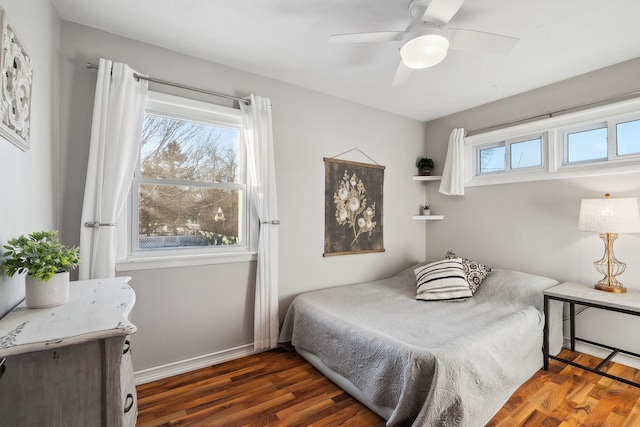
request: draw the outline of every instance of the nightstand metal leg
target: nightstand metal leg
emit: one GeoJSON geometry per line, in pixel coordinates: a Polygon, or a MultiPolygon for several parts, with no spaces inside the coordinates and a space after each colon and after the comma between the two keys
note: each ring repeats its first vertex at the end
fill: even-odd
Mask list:
{"type": "Polygon", "coordinates": [[[571,302],[569,303],[570,315],[570,347],[571,351],[575,351],[575,303],[571,302]]]}
{"type": "Polygon", "coordinates": [[[547,372],[549,365],[549,305],[549,299],[545,294],[544,299],[544,305],[543,309],[544,313],[543,339],[543,369],[547,372]]]}
{"type": "Polygon", "coordinates": [[[627,294],[616,294],[615,300],[603,298],[599,295],[592,297],[591,286],[579,284],[572,282],[567,282],[544,290],[544,307],[545,321],[543,338],[544,366],[545,371],[549,368],[548,359],[552,359],[632,386],[640,388],[640,383],[614,375],[602,370],[619,354],[640,358],[640,354],[583,338],[576,337],[576,304],[583,307],[588,307],[640,317],[640,292],[633,290],[629,290],[630,294],[636,293],[634,298],[627,294]],[[575,341],[610,350],[610,354],[602,360],[595,368],[561,357],[560,354],[556,355],[549,354],[549,324],[548,320],[550,307],[549,301],[559,301],[569,305],[569,315],[570,351],[575,352],[575,341]]]}

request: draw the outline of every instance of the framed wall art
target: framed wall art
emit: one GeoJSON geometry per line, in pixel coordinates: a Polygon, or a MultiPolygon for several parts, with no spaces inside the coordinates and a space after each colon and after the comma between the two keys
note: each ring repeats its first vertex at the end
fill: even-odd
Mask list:
{"type": "Polygon", "coordinates": [[[325,166],[325,221],[324,256],[370,253],[375,252],[384,252],[383,235],[383,198],[384,166],[340,160],[333,158],[324,158],[325,166]]]}
{"type": "Polygon", "coordinates": [[[0,68],[1,72],[0,79],[0,135],[24,151],[30,149],[30,123],[33,64],[31,58],[26,51],[25,46],[19,38],[14,27],[10,24],[5,9],[0,9],[2,31],[1,35],[0,68]]]}

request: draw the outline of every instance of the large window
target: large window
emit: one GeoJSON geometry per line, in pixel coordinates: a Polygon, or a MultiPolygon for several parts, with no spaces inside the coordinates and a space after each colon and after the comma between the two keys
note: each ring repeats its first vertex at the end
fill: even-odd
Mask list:
{"type": "Polygon", "coordinates": [[[247,191],[245,181],[245,153],[240,143],[241,117],[238,110],[150,92],[141,134],[140,155],[131,190],[130,253],[134,256],[145,256],[193,253],[221,253],[248,249],[247,215],[247,191]]]}
{"type": "Polygon", "coordinates": [[[617,173],[636,170],[640,164],[640,98],[576,112],[472,136],[465,138],[466,162],[466,185],[484,185],[502,183],[617,173]]]}

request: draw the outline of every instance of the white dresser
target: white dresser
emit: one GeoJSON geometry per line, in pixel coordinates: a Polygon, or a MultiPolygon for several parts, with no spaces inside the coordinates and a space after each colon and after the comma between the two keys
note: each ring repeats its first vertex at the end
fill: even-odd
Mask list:
{"type": "Polygon", "coordinates": [[[106,427],[135,426],[137,414],[137,400],[133,375],[132,358],[128,335],[137,330],[127,319],[135,303],[135,293],[128,284],[130,277],[70,282],[70,302],[61,306],[39,309],[29,309],[22,303],[0,320],[0,363],[4,358],[6,368],[0,379],[0,427],[29,426],[74,427],[106,427]]]}

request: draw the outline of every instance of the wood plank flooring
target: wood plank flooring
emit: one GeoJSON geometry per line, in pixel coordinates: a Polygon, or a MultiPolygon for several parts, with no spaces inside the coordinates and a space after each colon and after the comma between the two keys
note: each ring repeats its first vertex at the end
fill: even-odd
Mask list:
{"type": "MultiPolygon", "coordinates": [[[[365,426],[370,427],[385,426],[384,421],[332,383],[294,352],[277,349],[158,381],[138,386],[138,427],[201,426],[241,427],[246,426],[365,426]]],[[[516,391],[486,427],[515,427],[519,426],[566,427],[577,426],[592,427],[625,427],[640,426],[640,389],[552,360],[549,371],[539,371],[516,391]]],[[[640,371],[613,362],[607,369],[611,373],[640,382],[640,371]]],[[[595,367],[600,359],[563,349],[562,357],[595,367]]]]}

